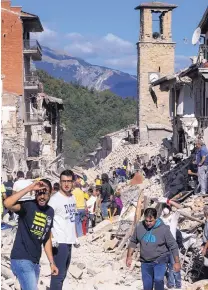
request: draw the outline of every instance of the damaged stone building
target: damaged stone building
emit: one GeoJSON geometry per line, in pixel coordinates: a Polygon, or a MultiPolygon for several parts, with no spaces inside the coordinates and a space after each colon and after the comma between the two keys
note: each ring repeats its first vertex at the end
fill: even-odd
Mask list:
{"type": "Polygon", "coordinates": [[[22,7],[11,6],[11,1],[7,0],[1,0],[1,18],[2,32],[1,39],[2,69],[1,73],[2,87],[2,133],[3,177],[8,172],[13,173],[20,169],[26,171],[31,169],[36,170],[37,175],[44,173],[47,166],[61,154],[62,150],[62,137],[63,129],[60,123],[60,113],[63,108],[63,100],[48,96],[43,93],[43,86],[40,82],[36,71],[34,67],[33,61],[41,61],[42,57],[42,50],[40,45],[37,40],[32,38],[34,34],[44,32],[39,16],[22,11],[22,7]]]}
{"type": "MultiPolygon", "coordinates": [[[[160,86],[160,90],[164,92],[169,92],[170,115],[173,128],[173,147],[177,152],[186,153],[188,157],[192,148],[193,150],[193,143],[197,136],[200,136],[204,138],[206,144],[208,145],[208,8],[207,8],[198,26],[198,30],[200,30],[201,34],[200,36],[202,40],[198,46],[198,55],[192,58],[193,63],[190,66],[175,74],[167,75],[155,81],[151,85],[151,89],[155,90],[155,87],[160,86]]],[[[158,94],[157,96],[158,100],[160,97],[158,94]]],[[[168,96],[167,101],[168,103],[168,96]]]]}
{"type": "Polygon", "coordinates": [[[167,101],[168,92],[158,90],[157,87],[155,91],[150,90],[150,84],[154,81],[168,74],[174,74],[174,66],[175,44],[172,37],[172,13],[175,8],[177,8],[177,5],[161,2],[150,2],[142,3],[137,7],[135,9],[140,11],[140,29],[139,40],[137,44],[138,58],[137,68],[138,82],[138,89],[137,124],[139,128],[140,142],[144,143],[151,142],[160,144],[163,138],[167,137],[172,131],[169,115],[169,107],[167,101]],[[155,106],[152,106],[152,100],[155,102],[155,106]],[[156,100],[155,96],[156,94],[158,97],[156,100]]]}

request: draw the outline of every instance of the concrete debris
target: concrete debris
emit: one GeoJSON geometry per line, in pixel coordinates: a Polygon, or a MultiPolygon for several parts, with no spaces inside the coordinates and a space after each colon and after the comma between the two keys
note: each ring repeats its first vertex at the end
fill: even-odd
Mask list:
{"type": "MultiPolygon", "coordinates": [[[[125,261],[129,238],[133,231],[135,222],[143,219],[143,213],[145,208],[149,206],[156,207],[160,213],[158,200],[165,195],[168,196],[173,196],[173,200],[179,205],[173,208],[172,216],[175,217],[170,227],[176,229],[176,227],[181,230],[183,238],[184,250],[181,254],[181,258],[183,283],[183,290],[200,289],[206,289],[207,282],[200,281],[204,273],[203,258],[200,251],[202,241],[203,225],[203,206],[208,203],[208,196],[201,196],[193,195],[193,190],[188,190],[187,181],[187,169],[190,159],[185,159],[181,156],[170,158],[163,154],[156,152],[156,156],[152,154],[144,155],[149,152],[141,149],[141,169],[138,175],[133,180],[137,182],[126,182],[117,184],[113,184],[114,189],[119,188],[123,204],[123,208],[120,216],[113,217],[112,220],[104,220],[96,225],[92,233],[79,238],[80,244],[79,248],[72,247],[72,263],[69,268],[66,279],[64,283],[63,290],[78,290],[95,289],[99,290],[106,289],[114,289],[125,290],[142,289],[141,272],[141,264],[139,261],[139,248],[135,251],[131,268],[127,269],[125,261]]],[[[18,284],[10,269],[9,258],[16,230],[16,224],[10,229],[2,230],[2,279],[1,281],[2,289],[20,289],[18,284]]],[[[50,268],[44,250],[41,259],[41,269],[38,290],[49,289],[50,283],[50,268]]],[[[115,161],[111,154],[106,159],[106,164],[111,165],[110,158],[115,161]]],[[[91,177],[94,181],[94,177],[92,173],[91,177]]],[[[118,161],[122,160],[123,156],[118,161]]]]}
{"type": "Polygon", "coordinates": [[[83,273],[83,272],[80,268],[75,265],[70,265],[69,270],[68,270],[71,275],[76,279],[80,279],[83,273]]]}
{"type": "Polygon", "coordinates": [[[117,245],[119,241],[119,240],[115,238],[115,239],[107,241],[105,243],[103,247],[104,247],[105,251],[108,250],[113,250],[117,245]]]}

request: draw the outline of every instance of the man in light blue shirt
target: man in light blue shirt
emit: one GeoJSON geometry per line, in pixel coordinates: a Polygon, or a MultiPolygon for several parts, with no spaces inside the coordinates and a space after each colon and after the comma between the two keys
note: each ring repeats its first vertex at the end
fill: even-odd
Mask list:
{"type": "Polygon", "coordinates": [[[206,194],[207,192],[207,181],[208,163],[208,151],[205,144],[204,144],[202,140],[197,140],[196,143],[197,150],[196,157],[196,161],[198,168],[198,179],[201,189],[201,194],[206,194]]]}

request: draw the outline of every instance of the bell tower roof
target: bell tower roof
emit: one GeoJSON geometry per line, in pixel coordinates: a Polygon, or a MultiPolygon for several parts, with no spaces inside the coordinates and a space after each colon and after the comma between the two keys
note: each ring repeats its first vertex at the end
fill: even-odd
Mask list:
{"type": "Polygon", "coordinates": [[[177,5],[173,4],[166,3],[162,2],[145,2],[147,3],[142,3],[134,9],[137,10],[139,10],[145,8],[152,9],[150,8],[157,9],[165,9],[172,10],[178,7],[177,5]]]}

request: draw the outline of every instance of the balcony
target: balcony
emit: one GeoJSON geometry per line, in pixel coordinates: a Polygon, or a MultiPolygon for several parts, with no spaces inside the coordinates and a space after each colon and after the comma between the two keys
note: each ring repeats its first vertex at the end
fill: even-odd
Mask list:
{"type": "Polygon", "coordinates": [[[41,125],[43,123],[43,119],[36,113],[26,112],[24,125],[27,126],[37,125],[41,125]]]}
{"type": "Polygon", "coordinates": [[[38,41],[36,40],[24,40],[23,45],[24,45],[23,52],[26,55],[31,56],[34,61],[37,61],[42,59],[42,50],[40,45],[38,41]]]}
{"type": "Polygon", "coordinates": [[[198,58],[197,62],[199,63],[203,62],[201,61],[204,60],[208,61],[208,45],[202,44],[199,46],[199,51],[198,58]]]}
{"type": "Polygon", "coordinates": [[[206,117],[200,117],[196,118],[198,119],[198,132],[196,133],[202,134],[207,127],[208,129],[208,116],[206,117]]]}
{"type": "Polygon", "coordinates": [[[27,73],[24,77],[24,89],[27,90],[34,91],[38,91],[39,89],[39,80],[37,75],[32,73],[28,74],[27,73]]]}

